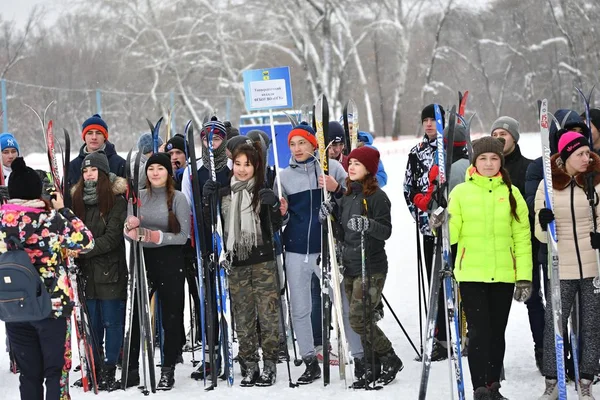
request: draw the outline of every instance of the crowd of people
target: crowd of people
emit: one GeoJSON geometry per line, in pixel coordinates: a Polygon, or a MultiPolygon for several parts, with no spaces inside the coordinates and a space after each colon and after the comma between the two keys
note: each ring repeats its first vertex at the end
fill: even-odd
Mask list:
{"type": "MultiPolygon", "coordinates": [[[[329,175],[322,175],[315,129],[303,121],[289,132],[290,165],[278,172],[266,162],[271,137],[256,129],[243,136],[229,123],[211,119],[200,130],[202,151],[197,170],[203,226],[194,226],[192,207],[194,200],[186,137],[177,133],[154,151],[152,134],[141,135],[136,146],[141,154],[139,172],[139,212],[135,217],[126,199],[128,166],[109,140],[109,126],[97,113],[82,123],[80,154],[72,160],[63,194],[54,187],[46,173],[26,167],[16,136],[6,132],[0,136],[5,187],[1,187],[0,228],[5,252],[15,240],[25,248],[52,297],[52,313],[39,322],[6,322],[7,348],[20,373],[21,399],[43,398],[45,383],[47,399],[69,399],[70,326],[73,298],[68,275],[68,258],[77,266],[81,290],[94,338],[93,352],[100,391],[140,385],[139,356],[140,351],[139,306],[133,300],[132,338],[126,383],[116,377],[122,353],[129,272],[125,242],[141,243],[150,290],[158,299],[164,334],[158,390],[173,389],[176,369],[188,340],[184,320],[186,284],[199,322],[201,303],[217,293],[198,294],[198,266],[212,263],[212,228],[219,218],[228,262],[228,285],[239,345],[237,358],[242,371],[241,386],[271,386],[277,381],[277,363],[289,356],[283,291],[288,290],[290,315],[305,370],[296,383],[308,385],[321,377],[323,358],[337,362],[335,350],[323,347],[321,268],[322,229],[331,222],[342,267],[343,322],[354,365],[355,387],[391,383],[405,366],[377,322],[383,315],[381,301],[390,262],[384,247],[392,232],[391,202],[383,188],[388,178],[370,133],[358,132],[359,146],[345,150],[345,130],[338,121],[329,121],[329,175]],[[362,284],[363,261],[367,267],[370,289],[365,297],[362,284]],[[195,230],[201,230],[204,242],[193,240],[195,230]]],[[[578,387],[584,399],[593,399],[591,392],[600,357],[598,273],[596,253],[600,246],[600,233],[596,232],[600,159],[594,151],[600,149],[600,110],[593,109],[589,128],[574,110],[558,110],[550,129],[554,207],[545,204],[542,159],[530,160],[521,155],[519,122],[507,115],[495,120],[488,135],[473,141],[471,159],[467,126],[456,122],[452,147],[444,149],[452,158],[447,205],[440,197],[437,130],[433,103],[420,112],[424,138],[410,151],[404,181],[404,198],[422,236],[424,260],[430,283],[441,224],[448,222],[455,276],[469,333],[458,339],[467,354],[475,400],[505,400],[499,391],[505,350],[505,331],[513,299],[527,304],[537,366],[545,378],[546,389],[540,400],[558,399],[553,319],[548,286],[546,232],[554,222],[559,240],[560,282],[564,333],[571,308],[578,303],[580,348],[578,387]],[[441,205],[448,213],[433,213],[441,205]]],[[[444,301],[440,292],[432,361],[442,361],[449,355],[444,301]]],[[[218,346],[190,377],[199,380],[222,370],[225,363],[218,346]]],[[[205,303],[212,306],[212,338],[220,338],[215,301],[205,303]]],[[[215,268],[205,268],[200,271],[215,281],[215,268]]],[[[448,119],[440,106],[444,126],[448,119]]],[[[573,365],[566,371],[575,377],[573,365]]]]}

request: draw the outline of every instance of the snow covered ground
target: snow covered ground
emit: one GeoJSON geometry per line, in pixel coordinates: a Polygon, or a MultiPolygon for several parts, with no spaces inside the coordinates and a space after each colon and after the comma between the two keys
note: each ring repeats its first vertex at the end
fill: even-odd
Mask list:
{"type": "MultiPolygon", "coordinates": [[[[408,212],[402,193],[402,186],[408,150],[418,139],[408,138],[397,141],[376,140],[375,144],[379,147],[389,180],[385,189],[392,201],[393,235],[387,242],[387,252],[390,262],[390,269],[384,293],[417,347],[419,340],[415,225],[408,212]]],[[[234,398],[261,399],[269,396],[292,399],[334,398],[340,395],[349,400],[366,398],[381,399],[418,399],[421,364],[413,360],[415,353],[388,310],[379,324],[392,341],[397,352],[404,362],[404,369],[394,382],[380,391],[370,392],[346,390],[340,381],[336,369],[332,368],[330,386],[324,388],[321,380],[310,385],[293,389],[288,388],[287,375],[285,364],[278,364],[278,380],[276,386],[271,388],[242,388],[238,386],[241,376],[236,364],[236,385],[229,389],[223,381],[217,389],[204,395],[216,399],[234,398]]],[[[536,369],[533,354],[533,345],[525,305],[514,302],[512,307],[506,334],[507,346],[505,360],[506,381],[502,383],[502,393],[512,400],[528,400],[537,399],[543,391],[544,385],[543,378],[536,369]]],[[[197,395],[203,391],[203,383],[190,380],[189,376],[193,369],[190,362],[191,353],[184,353],[185,364],[177,366],[175,387],[172,391],[150,395],[157,398],[184,398],[197,395]]],[[[447,362],[433,363],[429,384],[428,399],[452,399],[450,387],[447,362]]],[[[5,400],[19,399],[18,377],[8,371],[8,354],[0,351],[0,390],[5,400]]],[[[538,134],[523,134],[520,142],[523,154],[531,159],[541,155],[538,134]]],[[[113,399],[142,397],[141,393],[133,387],[125,392],[100,393],[101,397],[113,399]]],[[[472,390],[467,360],[463,358],[466,398],[472,399],[472,390]]],[[[26,162],[45,168],[45,155],[31,155],[26,162]]],[[[71,388],[72,398],[78,399],[92,394],[84,394],[80,388],[71,388]]],[[[304,367],[296,367],[292,365],[292,377],[295,381],[303,371],[304,367]]],[[[0,343],[4,342],[4,325],[0,323],[0,343]]],[[[71,382],[79,378],[80,373],[71,372],[71,382]]],[[[572,385],[569,389],[569,396],[574,399],[576,394],[572,385]]],[[[74,365],[78,365],[75,344],[73,357],[74,365]]]]}

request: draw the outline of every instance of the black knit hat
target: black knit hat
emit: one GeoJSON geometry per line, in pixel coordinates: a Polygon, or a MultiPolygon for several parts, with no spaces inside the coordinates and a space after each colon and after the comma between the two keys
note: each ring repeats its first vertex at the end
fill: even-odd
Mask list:
{"type": "Polygon", "coordinates": [[[232,126],[230,121],[224,121],[223,124],[225,127],[227,140],[229,140],[234,137],[240,135],[240,133],[238,129],[232,126]]]}
{"type": "Polygon", "coordinates": [[[252,143],[253,143],[251,139],[244,135],[237,135],[239,136],[235,136],[229,140],[228,139],[227,146],[226,144],[228,150],[233,154],[234,153],[236,148],[244,144],[252,145],[252,143]]]}
{"type": "MultiPolygon", "coordinates": [[[[435,120],[435,113],[434,104],[430,104],[423,108],[423,109],[421,113],[421,122],[423,122],[423,120],[427,118],[431,118],[435,120]]],[[[445,113],[444,109],[440,104],[439,106],[442,117],[442,126],[445,127],[445,113]]]]}
{"type": "Polygon", "coordinates": [[[165,151],[168,152],[174,149],[180,150],[181,151],[185,153],[186,152],[185,148],[185,144],[186,140],[185,139],[182,135],[178,134],[176,134],[168,140],[165,147],[165,151]]]}
{"type": "Polygon", "coordinates": [[[501,161],[501,166],[504,167],[504,148],[505,140],[502,138],[495,138],[491,136],[485,136],[481,138],[476,140],[472,142],[473,150],[473,166],[477,159],[481,154],[488,153],[495,153],[500,157],[501,161]]]}
{"type": "Polygon", "coordinates": [[[12,200],[14,198],[28,200],[40,199],[42,194],[42,181],[36,171],[31,168],[26,166],[24,159],[22,157],[18,157],[12,162],[11,167],[12,171],[10,177],[8,185],[9,196],[12,200]]]}
{"type": "Polygon", "coordinates": [[[108,175],[110,172],[110,168],[108,160],[106,154],[102,151],[98,151],[90,153],[86,156],[81,166],[81,171],[88,167],[94,167],[108,175]]]}
{"type": "Polygon", "coordinates": [[[156,153],[151,156],[147,160],[145,165],[145,169],[146,175],[149,167],[153,164],[159,164],[167,169],[169,175],[173,174],[172,170],[172,166],[170,156],[168,153],[156,153]]]}

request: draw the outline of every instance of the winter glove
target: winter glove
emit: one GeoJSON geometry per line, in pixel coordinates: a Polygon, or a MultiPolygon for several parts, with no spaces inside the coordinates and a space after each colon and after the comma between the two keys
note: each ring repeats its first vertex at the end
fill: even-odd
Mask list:
{"type": "Polygon", "coordinates": [[[538,214],[538,220],[543,231],[546,231],[547,229],[548,224],[555,220],[555,217],[552,210],[547,208],[541,208],[538,214]]]}
{"type": "Polygon", "coordinates": [[[355,216],[351,218],[350,218],[347,224],[347,227],[351,230],[357,232],[361,232],[359,233],[365,232],[369,229],[370,223],[369,219],[367,217],[363,216],[355,216]]]}
{"type": "Polygon", "coordinates": [[[140,226],[140,221],[138,217],[133,216],[129,216],[126,218],[125,225],[125,230],[128,231],[136,228],[140,226]]]}
{"type": "Polygon", "coordinates": [[[442,207],[438,207],[434,212],[429,215],[429,225],[432,230],[438,229],[442,226],[446,219],[446,213],[445,211],[446,209],[442,207]]]}
{"type": "Polygon", "coordinates": [[[592,248],[597,250],[600,249],[600,233],[596,232],[591,232],[590,235],[591,240],[591,244],[592,248]]]}
{"type": "Polygon", "coordinates": [[[414,204],[414,202],[415,196],[423,194],[422,193],[421,188],[416,185],[410,187],[409,198],[410,202],[414,204]]]}
{"type": "Polygon", "coordinates": [[[515,289],[513,297],[516,301],[521,302],[525,302],[530,298],[532,291],[532,283],[529,281],[525,281],[521,280],[516,282],[515,289]]]}
{"type": "Polygon", "coordinates": [[[320,206],[318,218],[319,218],[319,222],[322,223],[333,213],[334,206],[334,202],[330,201],[324,201],[320,206]]]}
{"type": "Polygon", "coordinates": [[[260,199],[261,204],[263,204],[269,206],[274,209],[275,209],[279,208],[280,202],[279,204],[279,200],[272,189],[264,188],[260,190],[258,194],[260,199]]]}
{"type": "Polygon", "coordinates": [[[204,184],[202,192],[205,197],[211,197],[215,195],[218,192],[220,185],[217,181],[209,180],[204,184]]]}

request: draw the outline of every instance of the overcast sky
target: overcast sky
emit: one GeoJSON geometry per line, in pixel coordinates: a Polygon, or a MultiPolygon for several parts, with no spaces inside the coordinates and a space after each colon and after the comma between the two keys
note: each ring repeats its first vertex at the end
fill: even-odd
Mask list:
{"type": "Polygon", "coordinates": [[[59,4],[65,0],[0,0],[1,7],[0,12],[4,20],[15,20],[20,27],[25,23],[32,8],[36,5],[44,6],[47,11],[45,18],[48,19],[54,19],[52,10],[59,4]]]}

